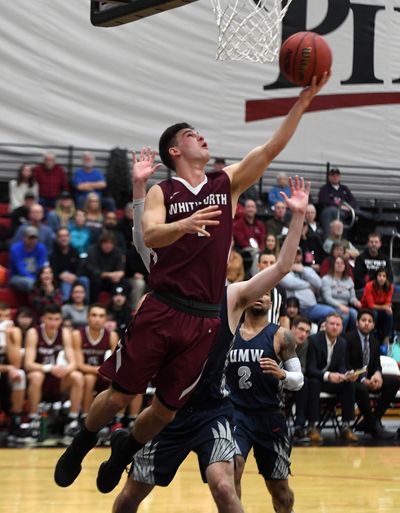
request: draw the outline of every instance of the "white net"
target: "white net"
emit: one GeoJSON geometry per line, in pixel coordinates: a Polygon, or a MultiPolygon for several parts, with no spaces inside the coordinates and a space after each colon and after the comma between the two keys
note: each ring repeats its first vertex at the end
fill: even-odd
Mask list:
{"type": "Polygon", "coordinates": [[[219,32],[218,45],[216,58],[220,60],[247,60],[260,63],[271,62],[277,60],[279,52],[281,39],[281,22],[292,0],[283,1],[279,0],[211,0],[219,32]]]}

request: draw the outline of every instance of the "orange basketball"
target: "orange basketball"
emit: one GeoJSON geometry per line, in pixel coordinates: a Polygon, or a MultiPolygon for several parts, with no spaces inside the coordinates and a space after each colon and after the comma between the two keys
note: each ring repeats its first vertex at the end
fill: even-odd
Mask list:
{"type": "Polygon", "coordinates": [[[294,34],[285,40],[280,50],[279,59],[279,64],[281,72],[285,77],[289,81],[295,85],[304,87],[310,84],[313,76],[316,75],[319,82],[324,73],[330,70],[332,63],[332,53],[330,48],[322,36],[312,32],[299,32],[294,34]]]}

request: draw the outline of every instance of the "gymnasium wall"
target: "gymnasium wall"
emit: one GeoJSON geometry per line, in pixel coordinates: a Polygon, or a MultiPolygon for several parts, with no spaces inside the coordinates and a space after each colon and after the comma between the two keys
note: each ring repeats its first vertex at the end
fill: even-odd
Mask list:
{"type": "MultiPolygon", "coordinates": [[[[73,145],[103,148],[116,146],[139,148],[143,145],[156,145],[160,133],[168,125],[183,119],[193,123],[209,142],[211,154],[238,158],[255,145],[263,142],[280,123],[281,117],[266,118],[270,110],[268,100],[297,97],[300,89],[288,87],[280,81],[277,64],[257,64],[241,62],[215,61],[217,32],[209,0],[200,0],[184,7],[117,28],[94,28],[89,21],[89,0],[54,1],[50,0],[3,1],[0,23],[0,58],[1,70],[0,93],[0,142],[73,145]],[[246,121],[246,113],[259,119],[246,121]]],[[[346,163],[352,165],[399,167],[400,129],[400,0],[293,0],[285,27],[286,32],[308,29],[323,33],[334,51],[333,77],[324,90],[323,110],[306,114],[293,140],[280,158],[290,161],[346,163]]]]}

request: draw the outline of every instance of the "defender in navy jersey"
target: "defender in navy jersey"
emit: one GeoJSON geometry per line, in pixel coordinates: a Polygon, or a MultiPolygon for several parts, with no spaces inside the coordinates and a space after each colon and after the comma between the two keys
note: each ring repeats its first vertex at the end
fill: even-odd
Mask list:
{"type": "MultiPolygon", "coordinates": [[[[130,436],[112,445],[111,459],[102,464],[98,475],[97,484],[100,491],[107,493],[115,487],[126,464],[136,452],[174,418],[176,410],[184,406],[197,384],[209,353],[216,339],[220,322],[220,308],[231,238],[231,225],[239,194],[258,181],[269,164],[287,144],[311,100],[329,78],[326,73],[318,85],[314,79],[310,87],[304,89],[281,126],[266,143],[253,149],[243,160],[226,168],[221,172],[207,175],[204,170],[209,158],[208,144],[188,123],[179,123],[166,129],[159,140],[160,156],[165,165],[176,172],[176,178],[153,186],[147,194],[143,219],[143,235],[146,246],[151,248],[153,257],[150,273],[150,282],[154,290],[145,300],[131,324],[125,341],[99,371],[112,381],[112,387],[103,394],[99,394],[85,422],[85,427],[74,446],[63,459],[56,471],[56,482],[62,486],[70,485],[79,473],[81,460],[96,442],[97,432],[110,421],[114,414],[129,403],[133,395],[144,393],[150,380],[157,387],[156,395],[150,406],[138,416],[130,436]]],[[[143,152],[138,164],[152,173],[158,166],[154,166],[155,153],[148,149],[143,152]]]]}
{"type": "MultiPolygon", "coordinates": [[[[271,268],[260,273],[247,282],[231,284],[227,288],[221,310],[221,325],[217,341],[210,355],[198,386],[186,405],[177,414],[174,420],[158,435],[135,455],[129,478],[114,504],[113,513],[135,512],[141,502],[151,491],[155,485],[166,486],[171,482],[178,468],[190,451],[196,452],[203,481],[207,481],[220,513],[242,513],[242,507],[235,491],[233,475],[233,457],[235,450],[232,439],[231,421],[232,413],[232,404],[227,397],[225,370],[228,363],[227,355],[233,344],[233,334],[245,308],[265,290],[274,286],[285,271],[281,266],[284,261],[292,259],[304,215],[295,208],[289,233],[280,253],[280,260],[271,268]]],[[[140,238],[136,232],[134,238],[145,265],[149,264],[149,254],[140,244],[140,238]]],[[[305,209],[307,195],[300,192],[304,187],[298,182],[292,192],[297,201],[302,197],[305,209]]],[[[140,221],[142,213],[140,202],[135,205],[135,220],[140,221]]]]}
{"type": "Polygon", "coordinates": [[[236,331],[233,348],[229,351],[227,380],[231,391],[230,399],[234,406],[234,433],[237,450],[235,476],[237,494],[241,496],[241,487],[240,483],[248,454],[253,447],[259,472],[264,478],[267,487],[271,495],[274,508],[278,513],[292,513],[294,494],[287,484],[290,468],[290,447],[286,419],[282,411],[283,403],[281,395],[283,387],[293,390],[299,390],[303,384],[303,376],[300,363],[295,350],[296,346],[295,338],[290,331],[268,322],[268,312],[271,306],[271,293],[267,293],[246,310],[244,322],[236,331]]]}
{"type": "Polygon", "coordinates": [[[116,332],[111,332],[106,329],[107,314],[106,309],[102,304],[93,304],[88,307],[87,326],[81,328],[73,331],[72,336],[73,347],[76,355],[77,363],[77,368],[83,373],[84,379],[84,388],[81,413],[85,417],[93,400],[94,392],[100,392],[108,388],[110,383],[101,376],[98,371],[103,362],[111,353],[115,349],[118,342],[118,336],[116,332]]]}

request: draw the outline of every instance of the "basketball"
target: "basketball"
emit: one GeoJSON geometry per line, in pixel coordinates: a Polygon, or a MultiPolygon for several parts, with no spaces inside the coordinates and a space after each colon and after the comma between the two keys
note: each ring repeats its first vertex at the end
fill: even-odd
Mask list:
{"type": "Polygon", "coordinates": [[[280,50],[279,59],[279,64],[281,72],[289,82],[295,85],[304,87],[310,84],[313,76],[316,75],[319,82],[324,73],[330,70],[332,63],[332,53],[330,48],[322,36],[312,32],[299,32],[294,34],[285,40],[280,50]]]}

